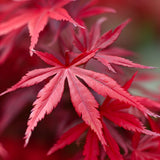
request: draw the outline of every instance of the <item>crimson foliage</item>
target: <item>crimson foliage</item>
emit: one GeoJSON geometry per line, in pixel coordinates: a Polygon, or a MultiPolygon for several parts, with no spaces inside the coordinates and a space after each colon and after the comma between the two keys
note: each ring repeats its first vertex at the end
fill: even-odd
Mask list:
{"type": "MultiPolygon", "coordinates": [[[[124,73],[125,67],[144,69],[152,69],[153,67],[142,65],[134,62],[124,57],[133,55],[133,52],[118,47],[114,47],[113,44],[118,38],[123,30],[130,21],[130,19],[125,21],[114,29],[101,34],[101,26],[107,19],[103,17],[99,18],[93,23],[89,29],[86,18],[108,12],[115,13],[114,9],[97,5],[98,1],[94,0],[85,1],[61,0],[42,0],[38,1],[34,0],[22,0],[18,1],[5,1],[1,4],[0,9],[1,16],[0,21],[0,47],[1,51],[0,64],[5,68],[1,71],[5,74],[7,65],[13,65],[17,63],[17,59],[22,56],[24,61],[28,61],[28,65],[21,69],[15,69],[14,76],[18,71],[25,72],[29,69],[32,69],[14,85],[0,94],[0,96],[9,95],[8,98],[4,99],[3,108],[0,131],[2,133],[4,129],[9,123],[24,107],[29,101],[33,101],[33,91],[36,87],[27,91],[23,90],[21,94],[16,93],[8,94],[9,93],[18,89],[32,86],[44,82],[44,86],[39,92],[36,99],[33,103],[33,108],[29,117],[25,134],[25,148],[29,142],[32,133],[39,121],[49,114],[63,101],[63,104],[67,104],[69,100],[65,99],[63,95],[68,93],[64,91],[69,90],[72,104],[69,105],[69,116],[74,118],[71,121],[72,127],[68,126],[68,132],[60,131],[62,135],[58,135],[60,138],[49,151],[48,155],[55,154],[56,151],[76,141],[81,141],[86,133],[86,140],[84,145],[83,154],[81,146],[77,149],[77,153],[72,155],[72,158],[79,159],[83,156],[85,160],[95,160],[102,159],[121,160],[125,159],[134,160],[148,160],[152,159],[157,160],[160,158],[159,149],[153,150],[159,143],[159,133],[158,124],[150,117],[159,118],[158,112],[160,107],[159,103],[148,98],[139,96],[133,95],[128,91],[132,84],[137,73],[132,76],[130,80],[125,80],[129,77],[124,73]],[[29,46],[28,43],[26,24],[31,38],[29,46]],[[78,116],[75,118],[71,111],[73,106],[78,116]],[[15,105],[12,113],[9,108],[12,102],[15,105]],[[147,122],[151,125],[151,130],[146,126],[147,122]],[[17,54],[21,51],[21,55],[17,54]],[[27,54],[28,57],[23,56],[27,54]]],[[[0,149],[0,155],[5,159],[9,158],[6,151],[1,144],[0,149]]],[[[65,112],[61,112],[64,122],[69,119],[65,112]]],[[[6,84],[2,90],[10,86],[6,84]]],[[[7,81],[11,75],[6,75],[7,81]]],[[[129,76],[133,75],[129,71],[129,76]]],[[[15,78],[14,82],[18,81],[15,78]]]]}

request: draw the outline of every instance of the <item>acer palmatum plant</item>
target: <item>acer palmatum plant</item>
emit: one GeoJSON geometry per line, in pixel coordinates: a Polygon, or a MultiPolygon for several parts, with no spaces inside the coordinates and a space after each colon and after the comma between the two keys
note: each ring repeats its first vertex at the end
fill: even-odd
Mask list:
{"type": "MultiPolygon", "coordinates": [[[[42,0],[38,1],[32,0],[24,0],[20,1],[3,1],[0,10],[1,15],[0,22],[0,47],[1,51],[0,64],[2,67],[1,71],[5,79],[10,79],[11,75],[5,73],[10,64],[18,67],[11,67],[10,72],[14,74],[19,71],[24,73],[27,69],[31,70],[16,83],[12,87],[3,80],[3,87],[0,96],[5,95],[2,99],[2,107],[0,133],[3,133],[11,121],[31,102],[33,103],[33,108],[29,117],[25,134],[25,147],[27,146],[33,131],[39,122],[47,115],[57,108],[63,106],[68,108],[67,113],[62,110],[53,125],[58,123],[58,129],[54,133],[60,138],[48,152],[49,158],[54,159],[62,159],[63,156],[67,159],[79,159],[83,158],[86,160],[109,159],[113,160],[124,159],[138,160],[142,159],[146,160],[160,157],[159,151],[153,149],[160,143],[158,126],[151,117],[158,118],[158,114],[160,106],[157,96],[152,95],[155,100],[149,98],[131,94],[128,90],[132,89],[131,85],[134,81],[137,72],[133,75],[129,72],[130,80],[125,72],[128,68],[153,69],[153,67],[141,65],[126,58],[128,56],[134,56],[133,52],[118,47],[113,45],[120,35],[122,31],[130,21],[130,19],[125,21],[113,30],[105,31],[102,35],[101,26],[107,19],[103,17],[99,18],[93,22],[89,30],[86,18],[108,12],[115,13],[115,9],[97,5],[98,1],[94,0],[87,1],[57,0],[52,0],[48,1],[42,0]],[[58,154],[54,157],[55,152],[60,149],[75,142],[77,141],[77,150],[69,156],[67,152],[66,155],[58,154]],[[18,89],[32,86],[34,85],[38,86],[33,88],[10,94],[6,94],[18,89]],[[40,90],[34,103],[33,98],[37,91],[40,90]],[[27,25],[31,39],[28,39],[27,25]],[[149,137],[148,141],[144,141],[145,137],[149,137]],[[147,147],[148,145],[150,150],[146,153],[147,147]],[[61,118],[64,121],[61,127],[61,118]],[[21,67],[18,60],[21,59],[21,67]],[[25,62],[28,66],[22,66],[25,62]],[[69,130],[64,131],[65,127],[69,130]],[[67,98],[69,94],[71,98],[67,98]],[[70,124],[66,123],[70,120],[70,124]],[[147,124],[150,124],[150,129],[147,124]]],[[[0,153],[3,159],[16,159],[13,157],[9,157],[10,151],[5,158],[5,149],[1,149],[0,153]]],[[[18,81],[19,77],[13,76],[11,83],[18,81]]],[[[139,90],[143,90],[140,86],[135,88],[139,90]]]]}

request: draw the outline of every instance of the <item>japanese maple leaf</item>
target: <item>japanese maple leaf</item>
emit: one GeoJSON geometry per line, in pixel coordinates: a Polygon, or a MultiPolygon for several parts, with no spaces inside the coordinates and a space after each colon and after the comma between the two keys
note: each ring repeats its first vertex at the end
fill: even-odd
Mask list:
{"type": "MultiPolygon", "coordinates": [[[[107,98],[104,102],[101,107],[101,112],[100,110],[101,115],[105,117],[107,119],[111,121],[115,124],[119,126],[119,127],[123,127],[124,129],[129,130],[135,132],[139,132],[150,135],[158,135],[156,133],[146,129],[142,122],[135,116],[123,110],[130,108],[130,105],[120,102],[117,100],[113,100],[109,98],[107,98]]],[[[135,98],[136,100],[136,97],[135,98]]]]}
{"type": "Polygon", "coordinates": [[[159,137],[155,137],[151,136],[153,137],[146,135],[143,136],[139,133],[135,133],[133,136],[132,141],[132,149],[131,160],[159,160],[160,158],[160,144],[159,137]]]}
{"type": "Polygon", "coordinates": [[[123,66],[139,68],[154,68],[138,64],[131,61],[127,59],[118,56],[128,55],[132,54],[132,52],[119,48],[107,48],[112,45],[114,41],[116,41],[124,27],[130,22],[130,19],[127,20],[121,24],[117,27],[116,27],[114,31],[110,30],[102,35],[103,36],[100,36],[101,32],[100,27],[101,29],[101,25],[105,20],[105,18],[101,18],[93,25],[90,31],[90,33],[87,29],[85,30],[80,30],[79,34],[77,36],[75,33],[74,37],[75,37],[74,43],[77,49],[81,51],[82,52],[87,51],[91,51],[95,50],[97,52],[96,53],[93,58],[97,59],[97,60],[103,64],[108,67],[108,69],[112,71],[112,72],[116,72],[112,66],[111,64],[121,65],[123,66]]]}
{"type": "MultiPolygon", "coordinates": [[[[53,147],[49,150],[48,155],[52,154],[58,150],[63,148],[67,145],[69,145],[75,141],[88,129],[88,132],[86,138],[86,142],[84,146],[83,155],[85,156],[85,160],[98,160],[98,156],[100,155],[100,151],[98,138],[96,134],[84,123],[81,123],[73,127],[64,133],[57,142],[57,143],[53,145],[53,147]]],[[[119,148],[117,144],[111,135],[103,122],[102,121],[103,127],[103,131],[105,139],[107,143],[107,146],[103,146],[107,154],[110,158],[111,160],[115,160],[120,159],[118,160],[123,160],[123,158],[121,154],[120,153],[119,148]]]]}
{"type": "Polygon", "coordinates": [[[59,102],[62,96],[64,88],[65,79],[67,79],[69,86],[71,100],[75,109],[79,116],[81,116],[85,123],[91,127],[91,128],[97,135],[102,144],[106,145],[102,132],[102,125],[100,119],[100,115],[97,109],[98,108],[98,104],[94,97],[91,93],[86,86],[81,83],[78,78],[82,79],[87,85],[99,94],[105,97],[108,95],[112,98],[117,99],[122,102],[127,103],[137,108],[142,111],[145,115],[158,116],[151,112],[142,105],[131,95],[120,86],[116,81],[104,74],[99,73],[89,70],[81,68],[77,66],[84,64],[91,58],[95,55],[95,51],[91,52],[84,52],[70,62],[66,55],[65,64],[61,63],[57,58],[50,54],[37,51],[34,51],[41,59],[50,65],[52,65],[52,67],[40,69],[36,69],[27,73],[19,82],[4,92],[0,94],[3,95],[7,93],[15,90],[19,88],[28,87],[38,83],[51,76],[55,76],[45,85],[45,87],[41,89],[37,96],[37,100],[33,103],[34,107],[30,116],[28,123],[28,127],[25,134],[25,144],[27,145],[33,129],[36,127],[38,122],[43,118],[44,118],[45,114],[49,114],[55,108],[59,102]]]}
{"type": "MultiPolygon", "coordinates": [[[[39,35],[40,32],[44,30],[44,29],[47,24],[49,18],[57,20],[63,20],[68,21],[72,23],[76,26],[81,26],[71,18],[66,9],[63,8],[63,6],[71,2],[73,0],[59,0],[47,2],[43,3],[43,0],[39,1],[41,2],[32,1],[35,3],[31,4],[35,6],[33,6],[25,9],[19,9],[21,10],[20,14],[15,16],[4,22],[1,22],[0,25],[0,36],[3,35],[4,35],[12,31],[25,25],[28,25],[29,32],[31,37],[30,52],[32,56],[32,49],[34,48],[38,41],[39,35]],[[38,5],[41,4],[41,6],[38,5]]],[[[31,1],[27,1],[22,3],[30,3],[31,1]]]]}
{"type": "MultiPolygon", "coordinates": [[[[130,105],[123,103],[119,102],[118,100],[114,100],[111,98],[107,97],[104,102],[100,108],[101,114],[103,116],[109,120],[123,128],[128,130],[137,131],[148,134],[156,135],[156,133],[150,132],[151,131],[145,129],[142,123],[134,116],[128,113],[123,111],[123,109],[126,109],[130,107],[130,105]]],[[[55,152],[60,149],[61,149],[77,140],[80,136],[80,135],[84,133],[88,127],[85,123],[81,123],[68,130],[68,131],[64,133],[53,147],[49,150],[48,155],[49,155],[55,152]]],[[[90,129],[88,129],[86,140],[84,147],[83,155],[85,156],[85,160],[95,159],[96,160],[100,153],[99,152],[99,148],[97,135],[90,129]]],[[[104,146],[104,148],[107,154],[111,160],[123,159],[123,158],[119,151],[119,148],[116,142],[111,135],[110,130],[104,123],[102,120],[103,127],[103,131],[108,147],[104,146]]],[[[123,86],[125,90],[128,90],[132,83],[134,78],[135,77],[137,73],[136,72],[128,82],[123,86]]],[[[120,144],[122,143],[121,141],[120,144]]]]}
{"type": "MultiPolygon", "coordinates": [[[[120,100],[113,100],[109,97],[107,97],[103,103],[100,108],[100,112],[102,116],[104,116],[106,118],[119,126],[124,128],[125,129],[130,130],[134,132],[139,132],[150,135],[159,135],[149,130],[147,130],[139,119],[133,115],[123,110],[125,110],[131,107],[127,104],[119,101],[120,100]]],[[[132,84],[135,77],[137,73],[137,72],[124,84],[123,88],[126,90],[128,90],[132,84]]],[[[135,95],[135,99],[137,99],[137,101],[140,97],[137,98],[135,95]]]]}
{"type": "MultiPolygon", "coordinates": [[[[70,5],[68,5],[68,9],[70,12],[72,16],[76,21],[77,22],[80,24],[84,25],[84,21],[83,23],[84,18],[90,17],[96,15],[104,13],[115,13],[116,11],[112,8],[102,6],[98,6],[96,5],[98,1],[96,0],[87,0],[83,2],[81,1],[75,1],[74,3],[70,3],[70,5]],[[76,6],[76,11],[75,9],[76,6]]],[[[65,27],[66,30],[66,23],[62,23],[62,22],[58,24],[57,25],[57,21],[56,22],[52,21],[52,25],[54,23],[56,23],[56,24],[51,26],[52,28],[52,32],[53,30],[55,34],[53,35],[55,36],[52,42],[56,42],[54,41],[57,40],[58,36],[60,36],[60,34],[63,28],[65,27]],[[56,31],[55,29],[56,26],[56,31]]],[[[69,42],[70,40],[72,45],[72,41],[70,39],[72,37],[69,37],[69,38],[69,42]]]]}

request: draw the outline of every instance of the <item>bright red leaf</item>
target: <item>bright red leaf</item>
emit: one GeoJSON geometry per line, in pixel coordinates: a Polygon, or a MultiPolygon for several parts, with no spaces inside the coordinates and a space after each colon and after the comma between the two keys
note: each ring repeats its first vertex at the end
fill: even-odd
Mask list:
{"type": "Polygon", "coordinates": [[[79,50],[82,52],[86,51],[95,52],[95,55],[92,56],[106,66],[110,70],[113,72],[116,72],[112,66],[111,64],[122,65],[122,66],[138,68],[146,69],[150,69],[154,67],[150,67],[134,63],[131,61],[121,57],[118,56],[120,55],[124,56],[132,54],[134,54],[130,52],[120,48],[106,48],[108,47],[114,43],[118,38],[120,34],[124,28],[130,21],[130,19],[127,20],[117,27],[116,27],[114,31],[110,30],[102,35],[103,36],[100,36],[101,32],[100,28],[102,23],[105,21],[105,18],[101,18],[92,27],[90,32],[82,30],[83,29],[80,30],[78,35],[74,35],[74,43],[78,50],[79,50]],[[116,51],[116,55],[115,53],[116,51]]]}
{"type": "MultiPolygon", "coordinates": [[[[6,21],[0,23],[0,36],[8,33],[12,31],[25,25],[28,25],[29,31],[31,37],[30,52],[32,56],[32,48],[33,50],[38,41],[39,35],[40,32],[43,31],[48,22],[48,20],[49,18],[57,20],[63,20],[68,21],[72,23],[76,26],[81,26],[71,18],[67,11],[67,10],[64,9],[63,6],[71,2],[73,0],[61,0],[61,1],[53,3],[52,1],[49,5],[50,6],[43,6],[35,8],[34,3],[32,5],[33,8],[28,8],[24,10],[20,10],[23,12],[21,14],[17,15],[6,21]]],[[[26,2],[24,3],[30,3],[30,1],[26,2]]]]}
{"type": "Polygon", "coordinates": [[[106,75],[98,73],[77,67],[79,65],[87,62],[94,54],[94,52],[90,53],[83,53],[79,56],[74,59],[70,64],[65,65],[63,64],[51,54],[35,51],[35,52],[40,58],[46,62],[55,66],[55,67],[48,68],[42,69],[38,69],[31,71],[25,76],[16,84],[9,89],[0,94],[2,95],[15,90],[19,88],[26,87],[36,84],[51,76],[55,75],[50,81],[38,94],[37,100],[33,103],[34,107],[30,116],[28,123],[28,127],[25,134],[25,141],[26,139],[25,145],[27,145],[33,129],[37,126],[38,121],[44,118],[45,114],[49,114],[57,105],[61,98],[63,91],[65,79],[67,78],[70,90],[71,99],[74,107],[80,117],[82,114],[82,119],[86,122],[97,135],[102,144],[106,144],[102,132],[102,125],[99,119],[100,115],[97,109],[98,108],[98,104],[93,96],[89,91],[77,78],[78,77],[82,79],[94,90],[98,93],[104,96],[108,95],[112,98],[117,99],[121,101],[129,104],[141,110],[145,115],[148,114],[154,116],[156,116],[137,101],[128,93],[122,88],[118,85],[116,81],[106,75]]]}

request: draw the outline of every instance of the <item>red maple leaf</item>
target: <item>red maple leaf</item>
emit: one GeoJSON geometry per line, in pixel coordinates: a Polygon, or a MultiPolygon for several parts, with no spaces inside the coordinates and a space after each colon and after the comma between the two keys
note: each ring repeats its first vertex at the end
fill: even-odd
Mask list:
{"type": "Polygon", "coordinates": [[[78,23],[74,21],[68,13],[66,9],[63,8],[63,6],[71,2],[73,0],[59,0],[55,1],[51,1],[47,3],[43,4],[43,1],[38,2],[34,1],[31,4],[31,1],[19,2],[22,3],[22,7],[25,3],[26,6],[29,5],[31,5],[31,7],[26,7],[27,8],[25,9],[19,9],[20,14],[13,16],[8,20],[0,23],[0,36],[8,33],[12,31],[25,25],[28,25],[29,32],[31,37],[30,52],[32,56],[32,49],[34,48],[38,41],[39,35],[40,32],[44,30],[44,29],[47,24],[49,18],[57,20],[63,20],[68,21],[72,23],[76,26],[78,26],[83,27],[78,24],[78,23]]]}
{"type": "MultiPolygon", "coordinates": [[[[98,104],[92,95],[86,87],[76,78],[76,74],[73,71],[73,69],[78,67],[74,67],[74,65],[79,65],[72,61],[72,65],[68,66],[66,66],[60,62],[60,61],[50,54],[39,52],[34,52],[42,59],[46,62],[51,65],[54,65],[55,67],[34,70],[30,72],[25,76],[22,79],[22,80],[2,94],[1,95],[14,90],[18,88],[27,87],[35,84],[40,82],[49,77],[55,75],[50,81],[38,94],[38,98],[34,103],[34,107],[30,116],[30,120],[28,122],[28,127],[26,133],[26,144],[27,144],[32,131],[37,124],[38,121],[42,119],[45,115],[45,114],[49,114],[57,105],[61,98],[63,92],[65,79],[67,78],[69,85],[71,97],[72,102],[75,107],[76,110],[79,115],[82,115],[83,120],[96,132],[101,141],[105,144],[105,141],[102,135],[102,131],[101,130],[102,126],[100,121],[99,118],[100,117],[99,113],[96,109],[98,106],[98,104]]],[[[90,57],[86,57],[84,58],[79,58],[79,64],[84,63],[90,57]]]]}
{"type": "MultiPolygon", "coordinates": [[[[126,109],[130,107],[130,105],[126,104],[114,99],[107,97],[104,102],[100,108],[100,112],[102,116],[103,116],[114,123],[123,128],[129,130],[136,132],[136,131],[152,135],[157,135],[157,134],[148,130],[146,130],[142,123],[134,116],[124,111],[124,109],[126,109]]],[[[97,135],[84,123],[81,123],[73,127],[64,133],[52,148],[49,150],[48,155],[52,154],[58,150],[61,149],[77,140],[80,136],[81,135],[89,128],[88,131],[86,138],[86,142],[84,146],[83,156],[84,155],[85,156],[85,160],[89,160],[91,159],[98,160],[98,156],[100,155],[100,151],[98,141],[97,135]]],[[[120,151],[117,143],[111,134],[114,131],[109,129],[108,128],[102,119],[103,129],[103,134],[105,139],[107,143],[107,146],[102,144],[104,148],[105,151],[111,160],[123,159],[122,154],[121,156],[120,151]]],[[[130,80],[124,85],[124,89],[128,89],[131,85],[136,74],[134,74],[130,80]]],[[[120,145],[124,148],[126,149],[126,145],[125,147],[123,147],[126,144],[122,145],[120,141],[120,145]]]]}
{"type": "Polygon", "coordinates": [[[110,46],[117,40],[120,34],[123,29],[130,21],[130,19],[127,20],[121,24],[117,27],[116,27],[114,31],[110,30],[102,35],[103,36],[100,36],[101,32],[101,25],[105,20],[105,18],[101,18],[93,25],[90,31],[90,32],[86,29],[84,30],[80,29],[79,34],[75,34],[74,37],[74,43],[78,50],[79,50],[82,52],[87,51],[91,51],[95,50],[96,52],[93,58],[97,59],[99,61],[103,64],[108,67],[108,69],[112,71],[112,72],[116,72],[112,66],[112,64],[120,65],[129,67],[142,68],[154,68],[138,64],[131,61],[127,59],[118,56],[122,56],[134,54],[132,52],[119,48],[107,48],[110,46]]]}
{"type": "Polygon", "coordinates": [[[61,98],[63,92],[65,79],[67,78],[69,86],[71,98],[73,104],[78,115],[82,115],[82,119],[91,127],[91,129],[95,131],[102,144],[106,144],[101,131],[102,127],[101,121],[99,120],[100,116],[99,111],[95,108],[98,108],[98,104],[93,96],[89,91],[77,78],[78,77],[84,80],[88,85],[90,87],[98,93],[104,96],[108,95],[113,98],[117,99],[121,101],[129,104],[141,110],[145,114],[156,116],[154,114],[144,107],[122,88],[118,85],[116,81],[106,75],[77,67],[78,66],[87,62],[96,52],[89,53],[91,52],[84,52],[74,59],[69,63],[69,59],[66,59],[66,64],[63,64],[51,54],[35,51],[36,54],[44,61],[50,65],[55,66],[53,67],[41,69],[38,69],[31,71],[25,76],[16,84],[6,91],[0,94],[2,95],[20,88],[31,86],[38,83],[51,76],[54,76],[50,81],[38,94],[37,99],[33,104],[34,106],[28,122],[28,127],[25,135],[26,143],[27,144],[33,130],[36,126],[39,120],[41,120],[45,115],[50,113],[57,105],[61,98]]]}
{"type": "Polygon", "coordinates": [[[111,78],[106,75],[77,67],[78,66],[87,62],[95,53],[95,52],[90,53],[84,52],[74,59],[69,63],[69,59],[66,59],[66,64],[63,64],[51,54],[35,51],[35,55],[36,54],[44,61],[50,65],[55,66],[53,67],[33,70],[28,73],[16,84],[4,92],[0,94],[2,95],[20,88],[31,86],[38,83],[51,76],[55,76],[45,85],[45,87],[41,89],[37,96],[37,100],[33,103],[34,107],[30,116],[28,123],[28,127],[25,134],[25,140],[26,138],[25,144],[27,145],[33,129],[37,126],[38,121],[44,118],[45,114],[49,114],[57,105],[61,99],[64,88],[64,84],[66,77],[69,85],[71,99],[74,107],[80,117],[82,114],[82,118],[86,123],[86,124],[90,126],[92,130],[96,133],[102,144],[106,144],[102,132],[102,125],[99,119],[100,115],[97,109],[98,108],[98,104],[93,96],[89,91],[77,78],[78,77],[84,80],[87,84],[90,87],[98,93],[104,96],[108,95],[113,98],[129,104],[141,110],[144,114],[148,114],[154,116],[156,116],[142,105],[121,87],[111,78]]]}

